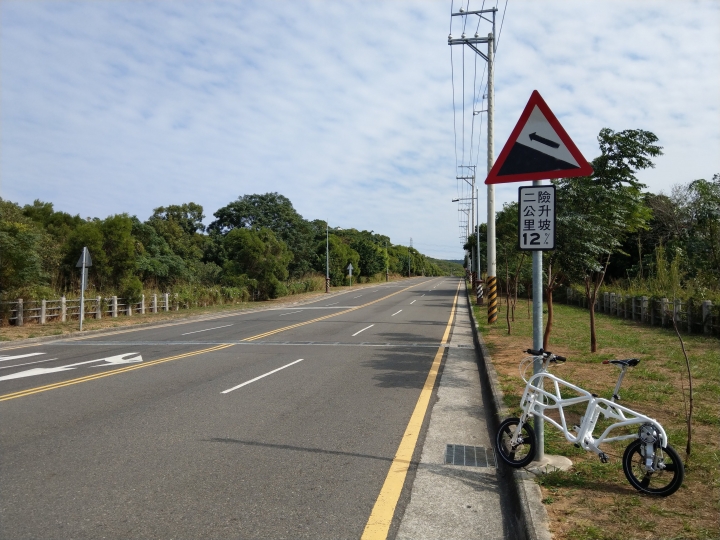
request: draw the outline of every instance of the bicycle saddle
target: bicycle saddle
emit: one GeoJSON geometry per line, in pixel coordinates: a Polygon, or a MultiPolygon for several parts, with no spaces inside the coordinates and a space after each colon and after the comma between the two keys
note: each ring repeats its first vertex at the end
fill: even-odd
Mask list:
{"type": "Polygon", "coordinates": [[[631,359],[615,360],[604,360],[602,364],[612,364],[619,365],[627,367],[634,367],[639,364],[640,360],[636,358],[631,359]]]}

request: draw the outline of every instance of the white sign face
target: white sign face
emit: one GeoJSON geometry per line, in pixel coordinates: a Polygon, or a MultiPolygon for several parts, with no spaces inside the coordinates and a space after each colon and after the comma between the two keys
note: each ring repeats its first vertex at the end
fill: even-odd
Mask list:
{"type": "Polygon", "coordinates": [[[550,184],[545,186],[531,186],[519,188],[519,249],[524,250],[538,251],[555,250],[555,186],[550,184]]]}

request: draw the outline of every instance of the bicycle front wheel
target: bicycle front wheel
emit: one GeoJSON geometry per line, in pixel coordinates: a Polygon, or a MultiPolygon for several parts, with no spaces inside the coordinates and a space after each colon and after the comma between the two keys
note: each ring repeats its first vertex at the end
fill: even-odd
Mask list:
{"type": "Polygon", "coordinates": [[[638,439],[629,444],[625,451],[623,458],[623,470],[630,484],[638,490],[649,495],[662,496],[668,496],[674,493],[682,484],[684,477],[684,467],[676,451],[669,445],[664,448],[659,448],[654,449],[655,454],[660,453],[660,458],[657,462],[656,471],[648,472],[646,468],[646,444],[638,439]]]}
{"type": "Polygon", "coordinates": [[[536,451],[535,432],[528,422],[523,424],[519,435],[516,444],[512,444],[512,438],[520,422],[520,418],[508,418],[500,424],[496,438],[496,450],[501,459],[509,465],[517,468],[525,466],[534,460],[536,451]]]}

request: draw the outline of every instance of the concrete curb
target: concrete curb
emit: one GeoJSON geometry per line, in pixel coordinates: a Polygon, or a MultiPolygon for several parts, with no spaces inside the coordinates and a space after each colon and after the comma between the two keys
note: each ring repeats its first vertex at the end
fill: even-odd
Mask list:
{"type": "MultiPolygon", "coordinates": [[[[513,507],[508,514],[515,537],[522,540],[553,540],[548,527],[549,519],[545,508],[541,501],[541,489],[528,474],[521,470],[515,469],[498,460],[498,473],[502,478],[512,480],[503,484],[503,489],[513,507]]],[[[480,378],[488,408],[493,413],[487,422],[495,434],[502,419],[509,415],[503,400],[504,396],[488,350],[478,330],[478,325],[474,313],[471,298],[466,281],[466,296],[473,329],[473,334],[480,378]]]]}

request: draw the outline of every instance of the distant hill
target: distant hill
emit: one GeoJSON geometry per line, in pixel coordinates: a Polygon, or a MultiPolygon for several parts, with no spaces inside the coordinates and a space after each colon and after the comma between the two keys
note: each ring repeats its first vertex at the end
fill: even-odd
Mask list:
{"type": "Polygon", "coordinates": [[[462,265],[464,261],[460,260],[450,260],[432,259],[428,257],[433,263],[440,267],[445,275],[462,275],[464,270],[462,265]]]}

